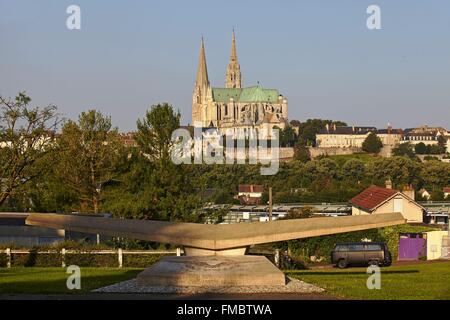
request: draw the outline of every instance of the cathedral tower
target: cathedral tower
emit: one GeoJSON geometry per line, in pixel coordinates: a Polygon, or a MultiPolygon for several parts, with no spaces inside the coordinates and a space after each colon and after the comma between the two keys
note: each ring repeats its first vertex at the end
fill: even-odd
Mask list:
{"type": "Polygon", "coordinates": [[[201,121],[205,115],[203,113],[207,112],[206,107],[207,99],[211,94],[211,89],[209,80],[208,75],[204,43],[203,39],[202,37],[198,66],[196,80],[193,94],[192,107],[192,122],[201,121]]]}
{"type": "Polygon", "coordinates": [[[235,33],[233,29],[232,38],[232,47],[231,52],[230,61],[227,68],[226,77],[226,88],[241,88],[241,75],[240,66],[238,62],[236,50],[236,44],[235,33]]]}

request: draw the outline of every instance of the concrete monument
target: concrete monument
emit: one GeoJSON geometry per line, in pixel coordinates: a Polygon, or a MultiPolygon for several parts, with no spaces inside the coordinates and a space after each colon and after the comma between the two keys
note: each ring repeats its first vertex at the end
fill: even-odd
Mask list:
{"type": "Polygon", "coordinates": [[[174,244],[184,246],[185,256],[177,257],[166,257],[138,275],[138,283],[148,285],[187,286],[208,286],[274,285],[281,286],[285,284],[284,274],[279,270],[265,257],[244,255],[251,245],[333,234],[404,224],[406,221],[400,213],[391,213],[357,216],[300,219],[223,225],[211,225],[143,220],[112,219],[108,218],[55,214],[32,213],[25,222],[30,225],[89,233],[174,244]]]}

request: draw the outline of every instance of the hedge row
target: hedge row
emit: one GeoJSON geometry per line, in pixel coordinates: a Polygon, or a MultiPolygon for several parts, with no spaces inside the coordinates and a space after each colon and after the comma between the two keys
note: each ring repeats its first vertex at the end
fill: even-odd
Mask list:
{"type": "MultiPolygon", "coordinates": [[[[60,252],[36,254],[36,250],[32,249],[28,254],[11,254],[11,267],[60,267],[62,264],[62,256],[60,252]]],[[[75,265],[82,267],[118,267],[118,258],[117,254],[93,254],[89,253],[85,254],[75,253],[66,253],[64,258],[66,266],[75,265]]],[[[152,255],[138,254],[128,255],[130,254],[123,254],[123,267],[127,267],[144,268],[149,266],[160,260],[164,255],[156,254],[152,255]]],[[[0,267],[7,267],[7,257],[5,253],[0,253],[0,267]]]]}

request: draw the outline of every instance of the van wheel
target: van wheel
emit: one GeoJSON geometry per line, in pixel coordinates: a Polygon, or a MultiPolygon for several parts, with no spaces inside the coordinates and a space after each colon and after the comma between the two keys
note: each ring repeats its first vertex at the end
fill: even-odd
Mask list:
{"type": "Polygon", "coordinates": [[[379,264],[377,260],[370,260],[368,263],[369,266],[378,266],[379,264]]]}
{"type": "Polygon", "coordinates": [[[384,265],[387,266],[391,266],[392,264],[392,257],[390,253],[388,253],[387,257],[386,257],[384,265]]]}
{"type": "Polygon", "coordinates": [[[347,267],[347,263],[345,259],[340,259],[337,264],[337,267],[341,269],[345,269],[347,267]]]}

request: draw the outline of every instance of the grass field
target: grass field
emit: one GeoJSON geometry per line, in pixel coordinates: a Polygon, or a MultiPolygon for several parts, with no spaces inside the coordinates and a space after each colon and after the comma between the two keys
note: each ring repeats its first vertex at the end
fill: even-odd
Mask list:
{"type": "Polygon", "coordinates": [[[0,268],[0,293],[17,293],[40,294],[51,294],[74,293],[72,294],[86,293],[94,289],[133,278],[143,269],[93,268],[81,268],[81,290],[71,290],[67,289],[66,282],[69,275],[63,268],[33,268],[17,267],[9,269],[0,268]]]}
{"type": "MultiPolygon", "coordinates": [[[[422,263],[381,268],[381,290],[367,290],[366,283],[369,274],[366,273],[366,268],[332,269],[290,271],[286,274],[319,286],[326,289],[325,295],[351,299],[450,299],[450,262],[435,262],[431,263],[422,263]]],[[[63,268],[17,268],[8,269],[0,268],[0,294],[64,294],[68,293],[75,294],[87,293],[94,289],[133,278],[143,269],[93,268],[81,268],[81,290],[67,290],[66,283],[68,275],[63,268]]]]}
{"type": "Polygon", "coordinates": [[[386,267],[381,269],[381,290],[371,290],[367,289],[366,282],[369,276],[366,272],[366,268],[351,268],[342,270],[338,269],[305,270],[292,272],[288,272],[288,275],[319,286],[327,290],[327,294],[343,298],[360,299],[450,299],[450,262],[434,262],[418,264],[386,267]]]}

